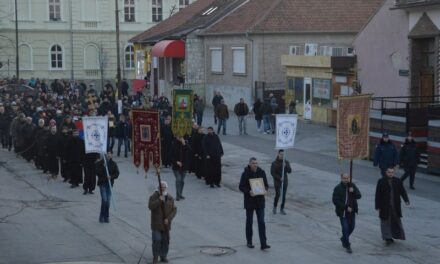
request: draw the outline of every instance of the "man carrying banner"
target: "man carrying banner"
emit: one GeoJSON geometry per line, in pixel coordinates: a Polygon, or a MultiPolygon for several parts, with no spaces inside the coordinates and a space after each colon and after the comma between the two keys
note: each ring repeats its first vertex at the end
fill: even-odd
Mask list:
{"type": "Polygon", "coordinates": [[[282,195],[282,200],[280,210],[281,215],[286,215],[284,210],[286,194],[288,183],[288,179],[287,174],[292,172],[289,161],[284,159],[284,150],[280,149],[276,158],[272,163],[271,168],[271,174],[274,180],[274,186],[276,194],[275,195],[273,209],[273,214],[276,214],[277,210],[277,205],[280,197],[281,191],[281,186],[283,186],[282,195]],[[284,161],[284,171],[283,168],[283,159],[284,161]]]}
{"type": "Polygon", "coordinates": [[[98,185],[100,189],[101,199],[101,207],[99,219],[99,223],[109,223],[109,212],[110,204],[112,193],[111,189],[114,183],[114,180],[118,178],[119,174],[119,170],[116,162],[112,160],[112,152],[109,151],[105,157],[106,161],[103,159],[98,160],[95,165],[95,170],[98,177],[98,185]],[[107,177],[106,163],[108,168],[108,175],[107,177]]]}

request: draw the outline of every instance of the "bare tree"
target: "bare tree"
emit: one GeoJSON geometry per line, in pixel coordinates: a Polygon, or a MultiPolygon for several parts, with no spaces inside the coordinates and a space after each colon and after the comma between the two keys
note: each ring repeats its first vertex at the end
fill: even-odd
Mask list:
{"type": "Polygon", "coordinates": [[[104,71],[107,65],[107,55],[105,52],[103,43],[102,42],[99,44],[98,51],[98,59],[99,67],[101,78],[101,87],[105,86],[104,85],[104,71]]]}

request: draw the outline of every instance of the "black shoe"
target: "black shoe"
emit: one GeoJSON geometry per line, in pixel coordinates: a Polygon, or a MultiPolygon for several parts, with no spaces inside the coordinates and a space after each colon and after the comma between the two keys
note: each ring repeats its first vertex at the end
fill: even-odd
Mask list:
{"type": "Polygon", "coordinates": [[[352,251],[351,247],[347,247],[346,250],[347,253],[351,254],[352,252],[352,251]]]}
{"type": "Polygon", "coordinates": [[[164,263],[168,263],[169,262],[167,258],[165,257],[161,257],[160,260],[160,262],[164,263]]]}
{"type": "Polygon", "coordinates": [[[392,239],[387,239],[385,240],[386,242],[387,247],[388,246],[392,244],[393,242],[394,244],[394,240],[392,239]]]}
{"type": "Polygon", "coordinates": [[[83,195],[87,195],[88,191],[87,193],[87,190],[84,190],[83,195]]]}
{"type": "Polygon", "coordinates": [[[410,186],[410,189],[414,190],[416,189],[412,186],[410,186]]]}
{"type": "Polygon", "coordinates": [[[67,182],[69,180],[66,178],[64,178],[63,182],[67,182]]]}
{"type": "Polygon", "coordinates": [[[216,186],[220,188],[222,186],[219,184],[215,184],[216,186]]]}
{"type": "Polygon", "coordinates": [[[177,196],[176,201],[179,201],[180,199],[180,197],[178,197],[177,196]]]}
{"type": "Polygon", "coordinates": [[[185,198],[186,197],[180,196],[180,199],[184,200],[185,198]]]}
{"type": "Polygon", "coordinates": [[[252,244],[250,243],[249,243],[248,242],[247,247],[252,249],[256,247],[252,244]]]}
{"type": "Polygon", "coordinates": [[[210,188],[214,188],[214,185],[212,184],[210,184],[210,188]]]}
{"type": "Polygon", "coordinates": [[[79,186],[75,184],[71,184],[70,188],[73,188],[71,189],[78,187],[79,187],[79,186]]]}
{"type": "Polygon", "coordinates": [[[343,239],[341,236],[340,240],[342,244],[343,248],[347,248],[347,247],[344,243],[343,239]]]}
{"type": "Polygon", "coordinates": [[[99,221],[100,223],[104,223],[104,218],[101,218],[100,216],[99,221]]]}
{"type": "Polygon", "coordinates": [[[266,244],[261,246],[261,250],[265,250],[271,248],[271,246],[266,244]]]}
{"type": "Polygon", "coordinates": [[[104,222],[107,223],[109,223],[109,221],[110,223],[109,218],[104,218],[104,222]]]}
{"type": "Polygon", "coordinates": [[[94,194],[95,193],[91,190],[90,189],[88,193],[90,194],[94,194]]]}

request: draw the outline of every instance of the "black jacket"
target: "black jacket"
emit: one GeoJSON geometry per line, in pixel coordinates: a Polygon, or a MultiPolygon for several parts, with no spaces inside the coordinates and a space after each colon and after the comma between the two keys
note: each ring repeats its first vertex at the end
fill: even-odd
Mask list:
{"type": "MultiPolygon", "coordinates": [[[[376,189],[375,198],[375,210],[379,209],[379,217],[384,220],[388,219],[390,212],[390,198],[391,189],[387,178],[382,178],[378,180],[376,189]]],[[[400,196],[404,199],[405,202],[409,202],[408,196],[403,184],[399,178],[393,177],[392,180],[394,188],[394,195],[393,199],[397,215],[402,218],[401,207],[401,201],[400,196]]]]}
{"type": "Polygon", "coordinates": [[[202,146],[203,152],[205,157],[210,155],[210,158],[220,158],[224,154],[223,150],[222,145],[218,136],[219,135],[217,135],[213,133],[212,135],[209,134],[205,135],[202,141],[202,146]]]}
{"type": "Polygon", "coordinates": [[[419,162],[419,152],[418,152],[416,144],[414,140],[410,141],[406,140],[400,151],[400,165],[405,168],[410,167],[416,167],[419,162]]]}
{"type": "Polygon", "coordinates": [[[264,184],[267,192],[269,187],[265,172],[260,168],[258,167],[256,172],[252,172],[249,166],[247,166],[241,176],[239,187],[240,191],[244,193],[244,208],[249,209],[256,209],[265,208],[265,195],[260,195],[252,197],[250,194],[251,188],[249,180],[256,178],[263,178],[264,184]]]}
{"type": "MultiPolygon", "coordinates": [[[[107,183],[108,181],[107,174],[104,161],[103,158],[95,163],[95,170],[96,174],[98,177],[98,181],[97,185],[99,186],[107,183]]],[[[117,164],[111,159],[107,161],[108,170],[111,180],[110,179],[112,187],[114,183],[114,179],[117,179],[119,175],[119,170],[117,164]]]]}
{"type": "Polygon", "coordinates": [[[374,166],[378,166],[382,169],[386,169],[391,167],[395,167],[398,163],[399,159],[396,148],[391,141],[385,142],[381,140],[380,144],[376,146],[375,154],[374,159],[374,166]]]}
{"type": "MultiPolygon", "coordinates": [[[[348,202],[348,197],[345,196],[348,194],[347,190],[347,186],[341,182],[341,183],[337,185],[334,189],[332,199],[333,203],[335,206],[335,211],[337,216],[342,217],[345,210],[349,207],[348,203],[346,203],[346,201],[348,202]]],[[[347,185],[353,187],[354,191],[352,197],[351,206],[353,210],[354,214],[358,212],[358,207],[357,200],[361,198],[361,194],[359,190],[355,184],[351,183],[351,186],[350,183],[347,185]]]]}
{"type": "Polygon", "coordinates": [[[189,168],[186,161],[186,157],[188,156],[189,151],[188,144],[183,145],[180,141],[176,140],[174,140],[172,144],[172,169],[175,170],[185,171],[189,168]],[[181,162],[182,163],[182,167],[177,166],[177,162],[181,162]]]}
{"type": "MultiPolygon", "coordinates": [[[[281,185],[282,172],[282,168],[283,160],[278,159],[278,156],[275,161],[272,162],[271,169],[271,174],[274,180],[274,184],[277,185],[281,185]]],[[[288,182],[288,178],[287,174],[292,172],[292,170],[290,164],[287,160],[285,160],[284,177],[284,184],[287,184],[288,182]]]]}

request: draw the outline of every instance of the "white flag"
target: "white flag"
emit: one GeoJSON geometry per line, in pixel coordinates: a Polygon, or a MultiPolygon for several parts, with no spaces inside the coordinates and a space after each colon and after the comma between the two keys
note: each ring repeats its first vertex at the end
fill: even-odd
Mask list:
{"type": "Polygon", "coordinates": [[[294,144],[297,126],[297,115],[283,114],[277,114],[276,117],[276,149],[284,149],[293,148],[294,144]]]}
{"type": "Polygon", "coordinates": [[[107,150],[108,123],[108,116],[102,116],[98,117],[82,117],[84,133],[85,149],[85,153],[100,153],[105,154],[107,150]]]}

